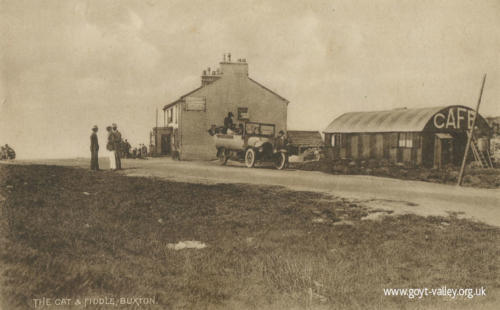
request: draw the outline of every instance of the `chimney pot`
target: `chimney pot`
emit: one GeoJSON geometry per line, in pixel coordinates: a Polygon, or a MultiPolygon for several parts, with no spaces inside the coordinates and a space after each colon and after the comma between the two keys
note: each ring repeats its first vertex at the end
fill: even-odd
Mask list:
{"type": "Polygon", "coordinates": [[[231,53],[228,53],[228,62],[231,62],[231,53]]]}

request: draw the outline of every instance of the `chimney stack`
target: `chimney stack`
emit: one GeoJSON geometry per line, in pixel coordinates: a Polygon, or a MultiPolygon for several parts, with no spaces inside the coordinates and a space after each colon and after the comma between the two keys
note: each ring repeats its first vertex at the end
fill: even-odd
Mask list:
{"type": "Polygon", "coordinates": [[[214,70],[211,69],[211,67],[209,67],[205,70],[203,70],[201,78],[202,87],[209,84],[215,81],[220,78],[220,69],[214,70]]]}
{"type": "Polygon", "coordinates": [[[242,58],[236,60],[238,61],[234,62],[231,62],[231,57],[230,53],[227,54],[228,60],[228,61],[220,63],[220,70],[221,70],[220,74],[226,76],[247,77],[248,75],[248,64],[246,63],[246,59],[242,59],[242,58]]]}

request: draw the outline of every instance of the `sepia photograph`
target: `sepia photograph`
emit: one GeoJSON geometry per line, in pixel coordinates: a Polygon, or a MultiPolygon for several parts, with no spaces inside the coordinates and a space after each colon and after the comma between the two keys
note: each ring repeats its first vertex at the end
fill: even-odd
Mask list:
{"type": "Polygon", "coordinates": [[[0,0],[0,310],[166,309],[347,310],[500,309],[500,0],[0,0]]]}

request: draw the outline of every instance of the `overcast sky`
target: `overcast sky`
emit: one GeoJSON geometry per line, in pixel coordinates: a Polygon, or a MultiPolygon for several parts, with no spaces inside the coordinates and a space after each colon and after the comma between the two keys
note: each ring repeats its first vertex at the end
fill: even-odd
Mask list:
{"type": "Polygon", "coordinates": [[[15,148],[20,158],[89,156],[89,129],[95,124],[99,125],[101,146],[105,145],[105,126],[115,122],[125,137],[134,144],[149,143],[149,132],[155,123],[155,110],[200,85],[200,72],[208,66],[215,68],[225,52],[232,52],[233,59],[247,58],[250,76],[289,100],[288,128],[323,130],[334,118],[347,111],[390,109],[460,104],[475,107],[483,73],[488,73],[481,111],[483,116],[500,115],[500,0],[407,1],[403,0],[327,1],[163,1],[155,0],[133,1],[98,1],[48,0],[42,1],[0,0],[0,144],[10,143],[15,148]]]}

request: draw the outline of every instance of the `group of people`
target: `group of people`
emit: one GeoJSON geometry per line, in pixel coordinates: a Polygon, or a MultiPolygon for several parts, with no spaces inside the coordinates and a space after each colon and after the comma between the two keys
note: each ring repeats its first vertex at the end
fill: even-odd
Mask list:
{"type": "MultiPolygon", "coordinates": [[[[232,112],[228,112],[227,116],[224,119],[224,126],[222,130],[224,134],[243,134],[244,130],[244,125],[241,123],[236,127],[233,121],[234,116],[232,112]]],[[[289,143],[289,139],[286,133],[282,130],[280,130],[276,138],[276,147],[279,149],[285,148],[289,143]]],[[[257,135],[261,134],[259,127],[254,127],[252,132],[247,133],[257,135]]]]}
{"type": "Polygon", "coordinates": [[[128,158],[136,158],[143,159],[147,159],[148,155],[148,149],[146,145],[142,144],[140,144],[139,147],[134,148],[132,151],[129,156],[131,156],[128,158]]]}
{"type": "Polygon", "coordinates": [[[3,145],[5,146],[1,146],[0,151],[0,160],[15,159],[16,155],[16,154],[13,148],[12,148],[7,144],[3,145]]]}
{"type": "MultiPolygon", "coordinates": [[[[110,162],[110,170],[118,170],[122,169],[121,162],[121,158],[134,158],[147,159],[148,153],[148,149],[144,144],[140,144],[139,147],[132,148],[127,139],[122,140],[122,134],[118,131],[116,123],[109,126],[107,126],[106,129],[108,133],[106,148],[110,162]]],[[[98,130],[97,126],[92,127],[92,133],[90,137],[91,165],[91,170],[100,170],[98,159],[99,146],[97,134],[98,130]]]]}
{"type": "MultiPolygon", "coordinates": [[[[112,124],[111,126],[107,126],[106,129],[108,133],[108,137],[106,147],[108,151],[108,155],[110,162],[110,170],[118,170],[122,169],[121,164],[121,152],[122,138],[121,134],[118,130],[116,124],[112,124]]],[[[90,138],[91,142],[90,146],[91,156],[91,169],[96,171],[100,170],[98,159],[99,146],[97,134],[98,130],[97,126],[92,127],[92,133],[90,138]]]]}
{"type": "Polygon", "coordinates": [[[147,146],[143,144],[139,144],[139,146],[137,147],[132,148],[131,144],[129,143],[127,139],[123,140],[122,140],[118,146],[117,152],[119,152],[120,158],[131,158],[135,159],[137,158],[142,159],[146,159],[149,154],[148,155],[148,150],[147,146]]]}

